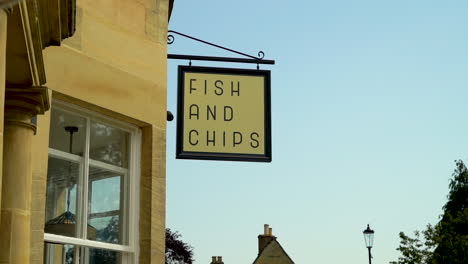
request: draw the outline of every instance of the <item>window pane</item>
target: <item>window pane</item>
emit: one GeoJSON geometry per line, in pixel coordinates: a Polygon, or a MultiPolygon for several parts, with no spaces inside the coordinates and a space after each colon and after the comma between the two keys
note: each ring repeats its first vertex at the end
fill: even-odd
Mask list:
{"type": "Polygon", "coordinates": [[[128,168],[128,154],[129,133],[126,132],[108,125],[93,121],[91,123],[90,157],[90,158],[96,160],[126,168],[128,168]]]}
{"type": "Polygon", "coordinates": [[[47,189],[46,193],[45,232],[60,235],[76,237],[77,218],[76,214],[77,202],[77,185],[80,172],[79,171],[79,164],[70,161],[49,157],[48,162],[47,189]]]}
{"type": "Polygon", "coordinates": [[[72,245],[66,245],[58,244],[46,243],[44,249],[44,263],[47,264],[122,264],[122,253],[114,251],[102,249],[84,247],[80,247],[72,245]],[[81,256],[80,258],[77,256],[81,256]],[[81,259],[81,261],[77,260],[81,259]]]}
{"type": "Polygon", "coordinates": [[[66,245],[46,243],[45,245],[44,252],[45,250],[44,259],[44,263],[47,264],[72,264],[76,263],[76,250],[75,246],[71,245],[66,245]]]}
{"type": "Polygon", "coordinates": [[[49,140],[49,147],[55,149],[63,151],[68,153],[72,153],[81,156],[83,156],[85,144],[86,128],[86,119],[81,117],[70,114],[67,112],[53,108],[51,114],[51,120],[49,140]],[[70,145],[71,140],[74,142],[70,145]]]}
{"type": "Polygon", "coordinates": [[[121,263],[121,254],[122,253],[113,251],[101,249],[90,248],[89,251],[89,264],[117,264],[121,263]]]}
{"type": "Polygon", "coordinates": [[[126,215],[123,209],[123,196],[125,192],[126,185],[124,179],[124,175],[99,168],[90,166],[89,173],[88,197],[89,201],[89,205],[88,224],[92,226],[96,231],[93,233],[88,232],[88,239],[117,244],[125,244],[123,225],[126,215]]]}

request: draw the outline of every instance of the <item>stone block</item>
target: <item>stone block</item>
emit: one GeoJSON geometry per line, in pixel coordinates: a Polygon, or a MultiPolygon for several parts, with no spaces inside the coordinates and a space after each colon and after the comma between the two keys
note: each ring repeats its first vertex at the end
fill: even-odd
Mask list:
{"type": "Polygon", "coordinates": [[[166,92],[163,85],[160,89],[154,90],[156,86],[154,82],[134,75],[112,66],[64,47],[50,47],[44,51],[45,55],[46,68],[48,69],[48,86],[52,90],[87,103],[96,105],[109,110],[146,123],[162,122],[166,112],[166,92]]]}
{"type": "Polygon", "coordinates": [[[119,8],[118,25],[127,30],[140,35],[144,35],[145,29],[145,12],[146,12],[145,8],[142,4],[137,1],[119,0],[120,2],[119,8]]]}
{"type": "Polygon", "coordinates": [[[115,23],[118,19],[120,7],[120,1],[110,0],[77,0],[77,7],[81,8],[85,11],[91,13],[102,20],[115,23]]]}

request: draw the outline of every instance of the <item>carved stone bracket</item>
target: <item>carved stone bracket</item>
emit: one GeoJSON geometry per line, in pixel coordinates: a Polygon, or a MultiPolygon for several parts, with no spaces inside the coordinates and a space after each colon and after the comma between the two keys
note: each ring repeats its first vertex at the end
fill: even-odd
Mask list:
{"type": "Polygon", "coordinates": [[[12,11],[12,7],[20,1],[18,0],[1,0],[0,3],[0,9],[2,9],[8,14],[10,14],[12,11]]]}
{"type": "Polygon", "coordinates": [[[11,6],[9,7],[4,7],[3,10],[5,11],[7,15],[10,15],[12,13],[13,9],[11,6]]]}

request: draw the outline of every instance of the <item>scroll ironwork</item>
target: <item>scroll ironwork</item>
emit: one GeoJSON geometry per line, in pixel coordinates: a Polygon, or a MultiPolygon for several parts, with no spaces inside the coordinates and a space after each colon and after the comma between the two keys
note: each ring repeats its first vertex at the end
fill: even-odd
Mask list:
{"type": "Polygon", "coordinates": [[[174,35],[178,35],[198,42],[202,43],[224,50],[249,58],[242,58],[222,57],[206,56],[186,55],[174,54],[168,54],[168,59],[182,59],[192,61],[192,60],[215,61],[231,62],[244,63],[265,64],[275,64],[274,60],[264,60],[265,53],[263,51],[259,51],[257,56],[250,55],[242,52],[238,51],[219,45],[179,32],[172,30],[168,31],[167,41],[168,45],[174,43],[175,39],[174,35]]]}

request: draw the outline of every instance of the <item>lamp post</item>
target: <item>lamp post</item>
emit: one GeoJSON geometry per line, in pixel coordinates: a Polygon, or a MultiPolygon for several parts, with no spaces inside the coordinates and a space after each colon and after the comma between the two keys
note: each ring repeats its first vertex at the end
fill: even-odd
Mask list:
{"type": "Polygon", "coordinates": [[[363,232],[364,237],[366,246],[368,249],[369,260],[369,264],[371,264],[371,257],[372,259],[371,253],[371,249],[373,245],[374,231],[375,230],[370,229],[369,225],[368,223],[367,228],[363,232]]]}

